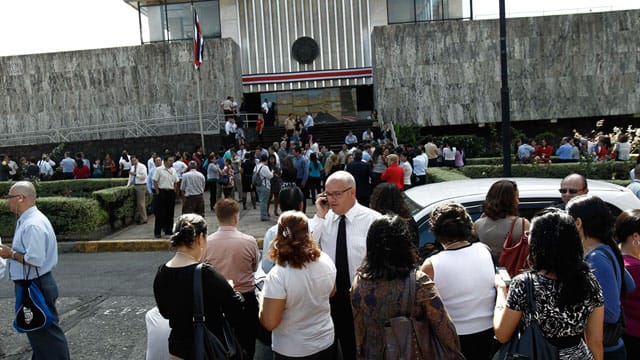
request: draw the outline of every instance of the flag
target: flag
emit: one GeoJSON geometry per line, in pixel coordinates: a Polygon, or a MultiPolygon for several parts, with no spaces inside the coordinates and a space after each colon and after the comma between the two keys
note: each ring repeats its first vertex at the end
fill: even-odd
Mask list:
{"type": "Polygon", "coordinates": [[[204,42],[198,16],[196,11],[194,9],[194,65],[196,69],[199,69],[203,59],[204,46],[204,42]]]}

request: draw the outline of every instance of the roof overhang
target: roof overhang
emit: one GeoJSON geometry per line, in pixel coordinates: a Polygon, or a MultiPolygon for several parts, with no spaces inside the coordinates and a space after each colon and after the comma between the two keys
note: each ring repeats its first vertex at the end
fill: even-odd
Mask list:
{"type": "Polygon", "coordinates": [[[124,2],[128,4],[137,10],[139,9],[139,7],[145,6],[149,6],[167,4],[190,3],[191,3],[191,1],[185,0],[124,0],[124,2]]]}

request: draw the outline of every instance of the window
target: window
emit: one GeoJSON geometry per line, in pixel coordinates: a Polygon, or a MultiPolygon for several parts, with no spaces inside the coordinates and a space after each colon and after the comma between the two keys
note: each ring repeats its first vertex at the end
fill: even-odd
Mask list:
{"type": "MultiPolygon", "coordinates": [[[[140,13],[144,23],[148,24],[148,31],[143,31],[143,42],[151,42],[192,39],[194,26],[193,21],[193,12],[191,3],[178,3],[176,4],[168,4],[149,6],[144,6],[140,8],[140,13]]],[[[221,31],[219,1],[201,1],[193,3],[193,8],[197,11],[202,31],[205,38],[221,37],[221,31]]]]}
{"type": "MultiPolygon", "coordinates": [[[[387,0],[388,20],[388,24],[401,23],[408,23],[463,18],[462,10],[463,4],[468,3],[464,0],[387,0]]],[[[471,4],[469,1],[468,6],[470,11],[471,4]]]]}

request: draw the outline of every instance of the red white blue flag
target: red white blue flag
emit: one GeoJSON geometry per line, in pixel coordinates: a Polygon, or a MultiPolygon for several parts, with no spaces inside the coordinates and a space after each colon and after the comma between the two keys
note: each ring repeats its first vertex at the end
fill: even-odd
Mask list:
{"type": "Polygon", "coordinates": [[[198,16],[196,11],[194,9],[194,65],[197,70],[200,66],[203,60],[204,42],[199,20],[198,16]]]}

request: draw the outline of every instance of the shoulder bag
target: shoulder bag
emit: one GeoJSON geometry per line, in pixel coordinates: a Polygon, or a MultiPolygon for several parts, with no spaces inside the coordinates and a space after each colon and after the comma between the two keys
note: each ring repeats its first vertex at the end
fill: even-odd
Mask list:
{"type": "Polygon", "coordinates": [[[460,360],[465,358],[459,350],[445,348],[440,342],[427,319],[421,321],[415,318],[413,314],[413,304],[415,303],[416,285],[416,272],[412,271],[405,281],[405,285],[402,298],[400,315],[392,318],[385,324],[383,336],[384,336],[384,360],[423,360],[431,359],[460,360]]]}
{"type": "Polygon", "coordinates": [[[221,340],[206,327],[203,302],[202,281],[202,268],[203,264],[199,263],[195,268],[194,273],[193,291],[194,301],[194,359],[199,360],[238,359],[240,360],[244,358],[242,350],[236,338],[227,321],[224,316],[221,325],[223,336],[221,340]]]}
{"type": "Polygon", "coordinates": [[[555,360],[559,358],[557,347],[548,342],[539,326],[537,319],[535,317],[536,307],[536,303],[533,280],[531,273],[525,273],[525,290],[527,298],[527,314],[529,321],[527,327],[521,327],[518,331],[514,333],[511,339],[501,347],[500,351],[494,356],[493,360],[527,359],[544,360],[555,360]]]}
{"type": "MultiPolygon", "coordinates": [[[[37,278],[30,280],[25,280],[17,281],[15,312],[15,318],[12,324],[16,330],[21,333],[34,331],[46,328],[59,320],[51,311],[38,285],[40,276],[36,267],[37,278]]],[[[31,267],[30,265],[28,270],[26,270],[25,279],[29,279],[28,278],[31,267]]],[[[25,266],[23,263],[23,271],[25,266]]]]}
{"type": "Polygon", "coordinates": [[[260,165],[259,167],[257,166],[254,170],[252,176],[252,184],[256,189],[261,186],[263,185],[262,176],[261,178],[260,172],[262,168],[265,165],[260,165]]]}
{"type": "Polygon", "coordinates": [[[501,266],[505,267],[511,276],[514,277],[520,273],[527,265],[529,253],[529,242],[524,229],[525,223],[524,218],[516,217],[512,223],[510,229],[505,238],[500,256],[498,260],[501,266]],[[522,225],[522,235],[517,239],[513,239],[513,231],[515,224],[520,218],[522,225]]]}
{"type": "MultiPolygon", "coordinates": [[[[617,345],[620,337],[624,334],[626,326],[622,305],[620,302],[620,311],[618,320],[614,323],[604,322],[603,335],[603,345],[606,347],[611,347],[617,345]]],[[[611,262],[614,269],[614,273],[618,274],[619,270],[619,266],[617,261],[610,255],[608,251],[602,249],[602,251],[608,258],[611,262]]],[[[624,272],[621,275],[621,282],[624,281],[624,272]]],[[[621,298],[622,296],[622,289],[621,291],[621,298]]]]}

